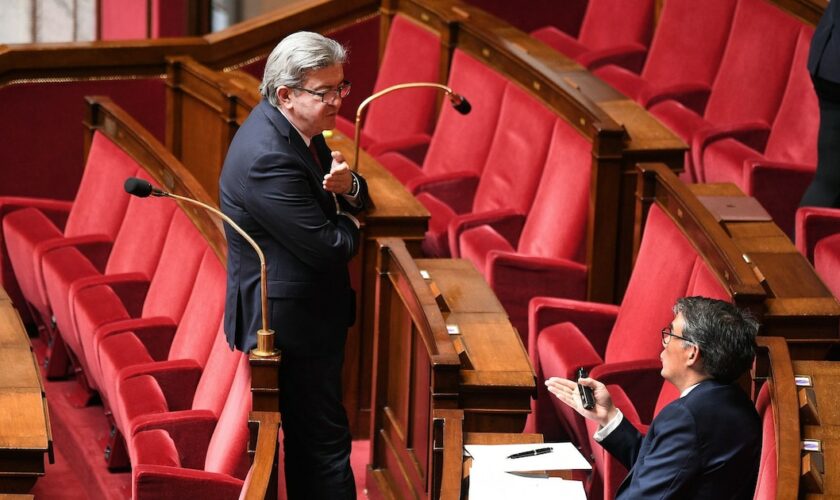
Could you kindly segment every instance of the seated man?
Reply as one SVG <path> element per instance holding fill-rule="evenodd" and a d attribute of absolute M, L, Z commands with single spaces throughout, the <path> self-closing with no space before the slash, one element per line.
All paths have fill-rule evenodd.
<path fill-rule="evenodd" d="M 751 366 L 754 356 L 754 341 L 759 324 L 746 313 L 726 302 L 699 297 L 680 298 L 674 308 L 675 317 L 670 326 L 662 330 L 662 377 L 680 389 L 681 396 L 661 410 L 652 422 L 645 437 L 626 420 L 615 406 L 605 385 L 591 378 L 581 378 L 577 382 L 593 390 L 596 405 L 590 410 L 583 409 L 576 382 L 556 377 L 546 380 L 549 391 L 586 418 L 592 419 L 600 425 L 594 439 L 631 471 L 619 487 L 616 499 L 660 498 L 722 498 L 745 499 L 753 497 L 758 472 L 761 443 L 761 423 L 753 405 L 747 396 L 734 382 Z"/>

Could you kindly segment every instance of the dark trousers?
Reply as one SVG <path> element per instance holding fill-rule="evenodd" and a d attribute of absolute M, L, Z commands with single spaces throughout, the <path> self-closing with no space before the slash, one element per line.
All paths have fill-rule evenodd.
<path fill-rule="evenodd" d="M 344 357 L 342 352 L 334 355 L 313 357 L 299 357 L 283 356 L 280 368 L 280 405 L 284 438 L 286 487 L 288 500 L 309 499 L 356 499 L 356 491 L 354 478 L 350 463 L 351 439 L 348 420 L 342 402 L 341 372 Z"/>
<path fill-rule="evenodd" d="M 820 122 L 818 136 L 818 159 L 815 177 L 803 196 L 799 206 L 815 206 L 840 208 L 840 84 L 814 77 L 814 84 L 819 103 L 820 115 Z"/>

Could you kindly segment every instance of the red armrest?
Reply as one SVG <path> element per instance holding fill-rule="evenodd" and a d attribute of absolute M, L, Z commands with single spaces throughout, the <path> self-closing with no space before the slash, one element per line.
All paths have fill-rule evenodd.
<path fill-rule="evenodd" d="M 28 208 L 36 208 L 42 212 L 59 228 L 64 228 L 68 215 L 72 208 L 73 202 L 43 198 L 36 198 L 5 196 L 0 197 L 0 220 L 6 214 L 17 209 Z"/>
<path fill-rule="evenodd" d="M 106 338 L 113 335 L 129 332 L 133 333 L 142 343 L 151 357 L 158 362 L 166 359 L 178 326 L 169 317 L 153 317 L 151 318 L 141 318 L 117 321 L 100 326 L 95 331 L 95 343 L 99 344 Z"/>
<path fill-rule="evenodd" d="M 587 266 L 567 259 L 532 256 L 508 252 L 492 251 L 488 256 L 488 264 L 487 275 L 492 288 L 500 295 L 500 299 L 510 290 L 516 287 L 527 287 L 530 296 L 543 298 L 558 297 L 569 299 L 584 299 L 586 294 L 587 274 Z"/>
<path fill-rule="evenodd" d="M 637 74 L 641 72 L 647 53 L 647 49 L 644 45 L 637 43 L 632 43 L 600 50 L 589 51 L 577 57 L 577 61 L 591 71 L 592 70 L 605 65 L 612 64 L 625 68 Z"/>
<path fill-rule="evenodd" d="M 559 298 L 535 297 L 529 303 L 529 326 L 528 345 L 529 353 L 537 353 L 536 343 L 540 331 L 550 325 L 565 322 L 570 322 L 576 325 L 583 334 L 589 339 L 591 343 L 600 353 L 604 352 L 607 340 L 615 322 L 620 307 L 615 305 Z"/>
<path fill-rule="evenodd" d="M 136 418 L 133 433 L 137 434 L 145 430 L 158 429 L 168 432 L 176 447 L 183 467 L 198 469 L 203 468 L 209 443 L 217 422 L 216 416 L 210 410 L 187 410 L 158 414 L 143 415 Z"/>
<path fill-rule="evenodd" d="M 243 485 L 243 481 L 229 475 L 192 469 L 171 467 L 158 465 L 142 465 L 135 467 L 133 485 L 132 498 L 139 500 L 153 500 L 178 496 L 184 497 L 209 499 L 214 498 L 239 498 Z"/>
<path fill-rule="evenodd" d="M 601 364 L 591 370 L 590 377 L 598 380 L 606 385 L 612 384 L 620 386 L 632 402 L 643 423 L 651 423 L 653 414 L 664 380 L 661 375 L 662 364 L 660 359 L 641 360 Z"/>
<path fill-rule="evenodd" d="M 385 153 L 394 151 L 402 154 L 413 161 L 418 165 L 422 165 L 431 140 L 430 134 L 414 134 L 399 139 L 387 141 L 381 141 L 373 144 L 366 150 L 369 154 L 376 157 Z"/>
<path fill-rule="evenodd" d="M 510 209 L 500 209 L 477 213 L 469 213 L 459 216 L 451 221 L 448 227 L 450 249 L 452 258 L 460 258 L 460 235 L 466 230 L 483 225 L 489 225 L 508 241 L 514 249 L 517 246 L 520 234 L 525 222 L 525 215 Z"/>
<path fill-rule="evenodd" d="M 840 232 L 840 209 L 819 207 L 800 207 L 796 214 L 796 245 L 800 252 L 807 257 L 812 264 L 814 260 L 814 249 L 817 243 L 825 237 Z"/>
<path fill-rule="evenodd" d="M 668 100 L 674 100 L 682 104 L 702 117 L 712 88 L 706 83 L 694 82 L 696 83 L 683 83 L 660 87 L 655 87 L 651 86 L 644 89 L 640 94 L 638 100 L 645 108 L 649 108 L 661 102 Z"/>
<path fill-rule="evenodd" d="M 714 126 L 697 131 L 692 139 L 691 151 L 693 164 L 698 166 L 703 164 L 702 160 L 703 150 L 712 142 L 729 138 L 734 139 L 760 152 L 765 148 L 770 131 L 770 127 L 766 122 L 759 120 L 723 126 Z"/>
<path fill-rule="evenodd" d="M 49 252 L 63 247 L 74 246 L 89 260 L 100 273 L 104 271 L 114 241 L 106 235 L 97 234 L 95 235 L 88 235 L 65 238 L 56 238 L 40 242 L 35 248 L 36 255 L 42 256 Z"/>
<path fill-rule="evenodd" d="M 462 171 L 430 176 L 424 176 L 410 181 L 406 186 L 414 195 L 424 192 L 429 193 L 448 205 L 457 214 L 465 213 L 470 211 L 478 184 L 479 178 L 474 172 Z"/>
<path fill-rule="evenodd" d="M 133 377 L 149 375 L 155 379 L 165 398 L 168 408 L 172 411 L 185 410 L 191 408 L 197 386 L 202 373 L 202 367 L 195 359 L 179 359 L 133 365 L 123 368 L 120 372 L 120 377 L 125 380 Z"/>
<path fill-rule="evenodd" d="M 71 303 L 75 300 L 76 294 L 86 288 L 104 285 L 111 287 L 120 299 L 127 311 L 131 317 L 139 317 L 141 313 L 143 305 L 149 286 L 149 278 L 141 273 L 133 272 L 108 275 L 90 276 L 82 278 L 72 283 L 70 292 L 68 296 Z"/>

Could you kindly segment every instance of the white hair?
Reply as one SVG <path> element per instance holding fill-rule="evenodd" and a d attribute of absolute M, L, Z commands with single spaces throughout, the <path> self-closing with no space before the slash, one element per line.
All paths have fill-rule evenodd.
<path fill-rule="evenodd" d="M 308 72 L 344 63 L 347 58 L 347 51 L 342 45 L 335 41 L 316 33 L 301 31 L 289 35 L 279 42 L 267 59 L 263 79 L 259 91 L 274 106 L 278 105 L 276 94 L 278 88 L 282 86 L 291 87 L 301 87 L 306 77 Z"/>

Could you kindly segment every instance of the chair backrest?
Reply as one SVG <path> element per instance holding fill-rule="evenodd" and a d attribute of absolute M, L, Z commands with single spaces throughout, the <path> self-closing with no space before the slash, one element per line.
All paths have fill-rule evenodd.
<path fill-rule="evenodd" d="M 186 306 L 193 287 L 192 285 L 204 254 L 208 247 L 208 243 L 199 232 L 183 211 L 179 210 L 174 212 L 162 251 L 160 260 L 150 283 L 146 298 L 143 305 L 141 317 L 165 316 L 178 323 Z"/>
<path fill-rule="evenodd" d="M 243 480 L 246 476 L 249 466 L 247 451 L 247 445 L 249 437 L 248 422 L 248 416 L 251 409 L 250 372 L 250 367 L 247 356 L 241 354 L 234 379 L 229 391 L 229 395 L 210 440 L 205 461 L 205 471 L 226 474 Z"/>
<path fill-rule="evenodd" d="M 661 14 L 642 74 L 643 78 L 655 86 L 663 86 L 678 83 L 703 83 L 711 85 L 716 75 L 729 33 L 736 0 L 667 0 L 662 8 Z"/>
<path fill-rule="evenodd" d="M 198 382 L 193 399 L 192 408 L 209 410 L 218 416 L 222 410 L 235 375 L 240 359 L 243 355 L 241 351 L 232 350 L 228 344 L 223 327 L 223 323 L 221 320 L 215 335 L 210 353 Z"/>
<path fill-rule="evenodd" d="M 542 177 L 519 240 L 518 249 L 520 253 L 545 257 L 564 258 L 584 263 L 585 241 L 589 202 L 589 189 L 592 158 L 592 144 L 564 119 L 557 118 Z"/>
<path fill-rule="evenodd" d="M 139 272 L 144 274 L 151 280 L 160 258 L 168 228 L 177 205 L 174 201 L 169 199 L 151 200 L 135 197 L 130 198 L 123 221 L 115 240 L 105 268 L 105 274 L 115 274 L 127 272 Z M 141 167 L 134 176 L 152 182 L 152 178 Z"/>
<path fill-rule="evenodd" d="M 816 245 L 814 251 L 814 266 L 818 274 L 823 281 L 835 297 L 840 297 L 840 233 L 821 239 Z"/>
<path fill-rule="evenodd" d="M 396 84 L 410 82 L 439 82 L 440 51 L 441 41 L 436 34 L 401 15 L 394 15 L 374 89 L 375 92 Z M 430 134 L 433 128 L 435 116 L 435 103 L 439 92 L 433 89 L 408 89 L 386 95 L 371 103 L 365 118 L 364 131 L 373 141 L 392 140 L 420 133 Z"/>
<path fill-rule="evenodd" d="M 95 132 L 90 147 L 84 171 L 74 203 L 68 217 L 63 234 L 68 237 L 89 234 L 102 234 L 114 238 L 120 228 L 130 197 L 123 189 L 123 184 L 126 178 L 135 174 L 138 168 L 138 163 L 124 151 L 101 133 Z"/>
<path fill-rule="evenodd" d="M 790 74 L 784 95 L 770 133 L 764 155 L 771 160 L 816 166 L 817 156 L 817 136 L 819 125 L 819 110 L 818 103 L 806 65 L 812 36 L 815 29 L 809 26 L 802 26 L 798 38 L 790 70 Z"/>
<path fill-rule="evenodd" d="M 194 359 L 200 364 L 205 364 L 213 345 L 224 310 L 226 282 L 226 272 L 224 266 L 216 255 L 210 248 L 206 246 L 189 298 L 177 327 L 169 353 L 169 359 Z"/>
<path fill-rule="evenodd" d="M 767 382 L 762 386 L 755 402 L 757 411 L 762 421 L 762 445 L 758 477 L 754 500 L 775 500 L 777 496 L 777 459 L 776 432 L 769 388 L 772 382 Z"/>
<path fill-rule="evenodd" d="M 647 47 L 650 41 L 653 28 L 653 20 L 654 2 L 650 0 L 590 0 L 582 22 L 578 40 L 590 50 L 603 49 L 631 43 L 639 43 Z"/>
<path fill-rule="evenodd" d="M 545 161 L 556 116 L 533 97 L 513 83 L 509 83 L 503 97 L 499 121 L 476 192 L 473 202 L 473 212 L 481 212 L 503 208 L 510 208 L 524 214 L 528 213 L 532 203 Z"/>
<path fill-rule="evenodd" d="M 445 102 L 443 106 L 423 164 L 423 173 L 429 175 L 459 171 L 470 171 L 480 174 L 484 167 L 497 124 L 507 81 L 494 70 L 460 50 L 456 49 L 453 56 L 448 85 L 454 90 L 467 98 L 473 107 L 468 115 L 462 115 Z"/>
<path fill-rule="evenodd" d="M 791 16 L 765 0 L 738 0 L 729 37 L 705 112 L 705 118 L 712 123 L 721 125 L 760 120 L 772 124 L 783 95 L 796 43 L 802 24 Z"/>
<path fill-rule="evenodd" d="M 637 259 L 634 265 L 630 280 L 605 351 L 605 362 L 615 362 L 657 358 L 661 350 L 661 339 L 658 333 L 660 329 L 670 323 L 673 317 L 671 310 L 677 299 L 684 296 L 694 272 L 695 262 L 699 255 L 677 226 L 656 204 L 650 209 Z"/>

